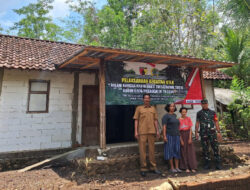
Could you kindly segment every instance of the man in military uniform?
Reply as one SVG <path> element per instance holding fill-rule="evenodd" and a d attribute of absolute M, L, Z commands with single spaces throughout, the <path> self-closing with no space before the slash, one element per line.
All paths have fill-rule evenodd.
<path fill-rule="evenodd" d="M 155 135 L 160 136 L 158 128 L 158 115 L 156 110 L 155 107 L 151 106 L 150 103 L 150 95 L 148 94 L 144 94 L 143 96 L 143 100 L 144 104 L 140 106 L 137 107 L 133 118 L 134 118 L 135 122 L 135 138 L 138 140 L 140 157 L 140 172 L 141 176 L 145 177 L 146 175 L 147 170 L 146 153 L 146 144 L 148 143 L 149 154 L 150 170 L 152 172 L 157 174 L 161 174 L 161 172 L 156 168 L 156 164 L 154 152 L 155 147 L 154 142 L 155 144 Z"/>
<path fill-rule="evenodd" d="M 203 99 L 201 102 L 202 110 L 198 111 L 197 113 L 195 130 L 195 134 L 197 141 L 199 137 L 198 134 L 199 127 L 200 129 L 200 133 L 201 141 L 203 156 L 205 162 L 204 167 L 204 169 L 210 169 L 209 143 L 210 144 L 212 149 L 213 149 L 215 161 L 216 165 L 215 164 L 216 169 L 220 170 L 221 168 L 221 159 L 219 153 L 218 141 L 221 141 L 222 137 L 220 131 L 220 129 L 217 116 L 216 117 L 216 113 L 208 108 L 208 103 L 207 99 Z"/>

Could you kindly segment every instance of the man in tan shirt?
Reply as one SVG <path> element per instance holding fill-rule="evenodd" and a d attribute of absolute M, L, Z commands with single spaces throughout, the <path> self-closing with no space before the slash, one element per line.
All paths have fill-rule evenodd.
<path fill-rule="evenodd" d="M 160 136 L 158 128 L 158 115 L 156 110 L 155 107 L 151 106 L 150 103 L 150 96 L 149 94 L 145 94 L 144 93 L 143 98 L 144 105 L 139 106 L 137 107 L 133 118 L 134 118 L 135 122 L 135 137 L 138 141 L 139 145 L 140 159 L 140 174 L 144 177 L 146 176 L 146 172 L 148 171 L 147 167 L 146 156 L 146 145 L 148 142 L 149 155 L 150 169 L 153 173 L 160 174 L 162 173 L 156 168 L 155 156 L 154 154 L 155 144 L 154 146 L 155 140 L 155 136 L 156 134 L 159 139 Z"/>

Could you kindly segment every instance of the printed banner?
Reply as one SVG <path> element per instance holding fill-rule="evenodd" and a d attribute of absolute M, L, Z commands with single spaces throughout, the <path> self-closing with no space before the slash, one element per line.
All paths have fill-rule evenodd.
<path fill-rule="evenodd" d="M 137 105 L 142 104 L 143 94 L 148 93 L 151 97 L 151 104 L 155 105 L 158 104 L 165 104 L 173 102 L 183 104 L 195 104 L 200 103 L 202 95 L 201 92 L 200 80 L 199 71 L 194 69 L 182 67 L 175 67 L 162 64 L 157 64 L 137 62 L 106 62 L 106 105 Z"/>

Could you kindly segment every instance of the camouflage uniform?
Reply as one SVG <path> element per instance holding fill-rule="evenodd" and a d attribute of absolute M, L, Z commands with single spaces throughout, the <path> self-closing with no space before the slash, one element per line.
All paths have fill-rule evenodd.
<path fill-rule="evenodd" d="M 212 149 L 213 149 L 215 161 L 218 163 L 220 163 L 221 159 L 219 153 L 219 152 L 216 129 L 215 122 L 216 121 L 218 120 L 215 112 L 209 109 L 205 110 L 201 109 L 197 114 L 197 121 L 199 121 L 200 127 L 200 133 L 202 149 L 203 156 L 206 163 L 209 163 L 210 159 L 209 152 L 209 142 L 210 144 Z"/>

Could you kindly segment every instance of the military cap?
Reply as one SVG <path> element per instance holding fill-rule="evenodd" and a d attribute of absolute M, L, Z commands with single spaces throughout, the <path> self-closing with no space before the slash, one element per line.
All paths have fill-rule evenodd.
<path fill-rule="evenodd" d="M 203 99 L 202 101 L 201 99 L 201 104 L 207 104 L 208 102 L 208 100 L 207 99 Z"/>

